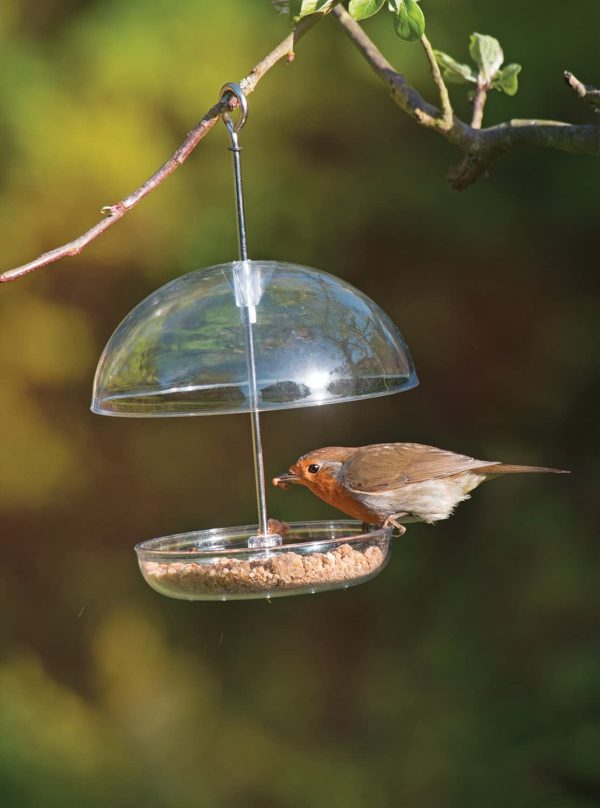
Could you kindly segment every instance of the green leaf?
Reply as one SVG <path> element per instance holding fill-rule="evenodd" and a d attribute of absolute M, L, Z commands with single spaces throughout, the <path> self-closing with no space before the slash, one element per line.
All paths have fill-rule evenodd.
<path fill-rule="evenodd" d="M 331 10 L 333 4 L 333 0 L 289 0 L 289 15 L 291 22 L 295 25 L 303 18 L 315 13 L 320 13 L 324 14 Z"/>
<path fill-rule="evenodd" d="M 358 21 L 365 19 L 372 16 L 381 10 L 386 0 L 350 0 L 348 7 L 348 11 L 353 18 Z"/>
<path fill-rule="evenodd" d="M 473 69 L 470 65 L 459 63 L 447 54 L 437 50 L 433 52 L 442 72 L 443 77 L 447 82 L 456 83 L 460 83 L 477 82 L 477 77 Z"/>
<path fill-rule="evenodd" d="M 472 58 L 479 67 L 481 76 L 486 84 L 490 84 L 504 61 L 504 54 L 502 49 L 498 40 L 491 36 L 473 33 L 470 39 L 469 51 Z"/>
<path fill-rule="evenodd" d="M 518 92 L 518 76 L 522 69 L 521 65 L 514 63 L 508 65 L 497 73 L 495 78 L 492 83 L 493 88 L 504 92 L 508 95 L 513 96 Z"/>
<path fill-rule="evenodd" d="M 416 0 L 394 0 L 395 10 L 394 25 L 396 33 L 402 39 L 406 41 L 418 41 L 425 32 L 425 20 L 424 15 Z"/>

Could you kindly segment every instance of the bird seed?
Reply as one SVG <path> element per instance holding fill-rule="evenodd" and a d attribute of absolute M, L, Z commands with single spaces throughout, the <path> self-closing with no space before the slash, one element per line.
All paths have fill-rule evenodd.
<path fill-rule="evenodd" d="M 347 543 L 327 552 L 300 553 L 293 551 L 266 553 L 245 560 L 222 558 L 213 561 L 164 563 L 156 562 L 142 562 L 143 571 L 148 580 L 160 590 L 179 597 L 242 595 L 257 594 L 276 594 L 283 591 L 298 590 L 309 591 L 313 588 L 354 582 L 373 574 L 384 564 L 386 556 L 380 547 L 373 544 L 364 549 L 355 549 Z"/>

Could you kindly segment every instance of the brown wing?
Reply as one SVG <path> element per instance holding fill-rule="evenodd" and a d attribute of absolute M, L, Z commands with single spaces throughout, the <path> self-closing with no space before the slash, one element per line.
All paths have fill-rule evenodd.
<path fill-rule="evenodd" d="M 346 486 L 354 490 L 375 493 L 429 479 L 441 478 L 491 465 L 495 465 L 497 461 L 482 461 L 466 456 L 424 445 L 409 443 L 397 443 L 395 444 L 379 444 L 363 447 L 355 451 L 351 458 L 343 464 L 343 479 Z"/>

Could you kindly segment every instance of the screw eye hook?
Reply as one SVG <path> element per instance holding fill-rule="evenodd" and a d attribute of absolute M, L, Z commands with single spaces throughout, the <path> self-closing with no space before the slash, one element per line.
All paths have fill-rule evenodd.
<path fill-rule="evenodd" d="M 224 84 L 221 89 L 220 102 L 228 95 L 232 95 L 238 100 L 240 114 L 235 123 L 228 112 L 224 111 L 222 115 L 223 120 L 230 134 L 233 135 L 239 133 L 245 124 L 248 116 L 248 104 L 247 99 L 239 84 L 232 82 Z"/>

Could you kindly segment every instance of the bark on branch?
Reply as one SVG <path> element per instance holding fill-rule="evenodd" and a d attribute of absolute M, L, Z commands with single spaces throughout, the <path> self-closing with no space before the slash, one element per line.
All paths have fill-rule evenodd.
<path fill-rule="evenodd" d="M 586 101 L 594 108 L 596 112 L 600 112 L 600 90 L 591 85 L 582 82 L 569 71 L 565 71 L 564 76 L 566 83 L 575 91 L 578 96 Z"/>
<path fill-rule="evenodd" d="M 489 165 L 500 155 L 524 146 L 553 149 L 570 153 L 600 156 L 600 124 L 576 125 L 558 121 L 534 120 L 511 120 L 498 125 L 482 129 L 478 127 L 479 120 L 474 116 L 474 125 L 469 125 L 454 115 L 451 126 L 444 125 L 448 115 L 429 103 L 413 88 L 409 85 L 404 75 L 395 70 L 360 26 L 343 7 L 338 6 L 331 12 L 338 23 L 374 71 L 387 86 L 395 103 L 422 126 L 437 132 L 466 153 L 462 162 L 448 173 L 448 179 L 453 188 L 461 190 L 472 184 L 485 174 Z M 595 88 L 579 83 L 585 91 L 577 92 L 593 104 L 600 93 Z"/>

